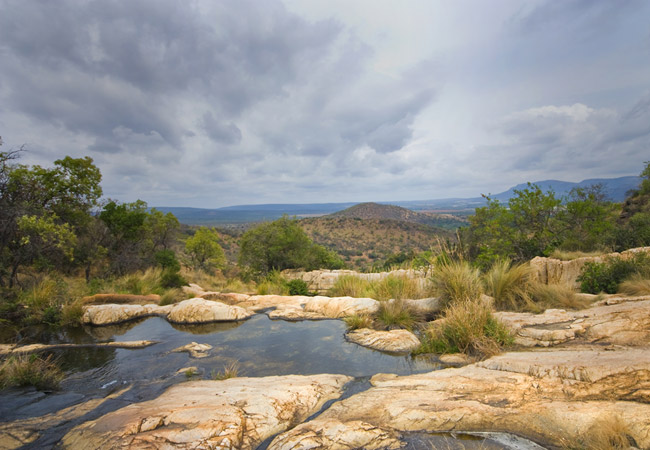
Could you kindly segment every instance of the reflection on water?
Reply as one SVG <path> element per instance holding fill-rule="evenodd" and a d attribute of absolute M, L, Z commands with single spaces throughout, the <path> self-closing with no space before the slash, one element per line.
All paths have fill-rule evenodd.
<path fill-rule="evenodd" d="M 198 335 L 209 334 L 218 332 L 227 331 L 236 328 L 243 324 L 245 322 L 211 322 L 213 323 L 199 324 L 170 324 L 174 329 L 183 332 L 193 334 L 200 334 Z"/>

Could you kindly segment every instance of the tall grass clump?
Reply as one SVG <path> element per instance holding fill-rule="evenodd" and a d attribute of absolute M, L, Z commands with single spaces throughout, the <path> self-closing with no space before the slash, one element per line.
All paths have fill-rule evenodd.
<path fill-rule="evenodd" d="M 259 295 L 289 295 L 290 291 L 286 280 L 279 271 L 273 271 L 268 274 L 266 278 L 257 285 L 256 293 Z"/>
<path fill-rule="evenodd" d="M 372 297 L 378 300 L 385 300 L 394 299 L 398 300 L 405 299 L 414 299 L 426 297 L 426 293 L 422 288 L 419 280 L 404 275 L 400 276 L 394 275 L 390 275 L 377 282 L 371 284 Z"/>
<path fill-rule="evenodd" d="M 444 304 L 449 304 L 462 301 L 478 299 L 483 292 L 483 287 L 481 281 L 480 271 L 464 261 L 451 261 L 440 258 L 440 262 L 433 268 L 431 279 L 433 288 Z"/>
<path fill-rule="evenodd" d="M 34 354 L 30 355 L 24 355 L 10 356 L 0 364 L 0 389 L 4 389 L 16 386 L 33 386 L 40 390 L 50 390 L 57 389 L 64 376 L 62 372 L 54 361 L 51 355 L 44 359 Z"/>
<path fill-rule="evenodd" d="M 385 329 L 406 329 L 411 330 L 420 317 L 418 313 L 401 299 L 397 300 L 385 301 L 380 302 L 378 310 L 376 314 L 376 322 Z"/>
<path fill-rule="evenodd" d="M 491 267 L 484 275 L 485 292 L 494 298 L 495 306 L 498 310 L 513 310 L 517 311 L 531 308 L 531 301 L 528 292 L 532 279 L 532 268 L 526 263 L 513 265 L 510 260 L 501 259 L 494 262 Z"/>
<path fill-rule="evenodd" d="M 125 275 L 117 279 L 113 284 L 113 291 L 116 293 L 131 294 L 136 295 L 161 294 L 163 290 L 161 285 L 163 273 L 163 269 L 151 267 L 144 271 L 140 271 Z"/>
<path fill-rule="evenodd" d="M 365 297 L 369 297 L 374 294 L 372 284 L 367 280 L 351 275 L 344 275 L 338 278 L 328 293 L 332 297 L 342 297 L 347 296 L 360 298 Z"/>
<path fill-rule="evenodd" d="M 503 347 L 510 345 L 515 341 L 511 332 L 493 316 L 490 306 L 481 300 L 462 300 L 451 304 L 445 309 L 442 319 L 432 323 L 424 333 L 421 346 L 415 353 L 425 353 L 429 352 L 440 353 L 464 353 L 470 356 L 482 359 L 492 356 L 500 352 Z"/>

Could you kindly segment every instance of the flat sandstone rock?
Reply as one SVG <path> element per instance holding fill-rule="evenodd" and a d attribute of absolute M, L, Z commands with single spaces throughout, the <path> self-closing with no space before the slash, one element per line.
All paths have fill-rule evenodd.
<path fill-rule="evenodd" d="M 78 426 L 66 434 L 62 440 L 62 448 L 229 448 L 254 449 L 267 438 L 288 429 L 318 411 L 327 401 L 338 398 L 342 393 L 343 385 L 352 379 L 348 376 L 323 374 L 310 376 L 298 376 L 294 375 L 258 378 L 234 378 L 222 381 L 197 381 L 180 383 L 170 388 L 154 400 L 130 405 Z"/>

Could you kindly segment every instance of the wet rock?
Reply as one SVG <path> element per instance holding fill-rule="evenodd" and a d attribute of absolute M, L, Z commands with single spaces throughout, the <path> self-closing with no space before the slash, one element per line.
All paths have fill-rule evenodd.
<path fill-rule="evenodd" d="M 202 299 L 203 298 L 195 298 L 193 299 L 185 300 L 174 305 L 167 316 L 168 321 L 176 323 L 201 323 L 223 321 L 234 321 L 243 320 L 248 318 L 253 314 L 240 307 L 228 305 L 220 302 Z"/>
<path fill-rule="evenodd" d="M 364 328 L 352 331 L 346 334 L 346 338 L 351 342 L 370 348 L 377 350 L 389 352 L 409 352 L 420 346 L 420 341 L 414 334 L 407 330 L 399 329 L 387 331 L 381 331 Z"/>
<path fill-rule="evenodd" d="M 84 307 L 84 313 L 81 320 L 83 324 L 94 325 L 98 326 L 114 324 L 128 321 L 144 317 L 155 316 L 166 316 L 172 305 L 162 307 L 154 304 L 139 305 L 127 304 L 103 304 L 101 305 L 92 305 Z"/>
<path fill-rule="evenodd" d="M 137 349 L 145 348 L 159 342 L 157 341 L 152 341 L 142 340 L 140 341 L 108 342 L 102 343 L 76 344 L 69 344 L 65 343 L 57 344 L 31 344 L 23 346 L 8 345 L 6 346 L 0 346 L 0 355 L 9 354 L 21 354 L 34 353 L 51 350 L 58 349 L 87 348 L 114 348 Z"/>
<path fill-rule="evenodd" d="M 382 430 L 399 432 L 492 431 L 496 429 L 519 435 L 540 443 L 561 447 L 570 439 L 587 435 L 591 427 L 608 420 L 619 419 L 628 427 L 630 436 L 640 448 L 650 447 L 650 373 L 648 365 L 650 354 L 646 348 L 608 352 L 588 350 L 509 353 L 472 365 L 404 377 L 386 374 L 375 375 L 371 380 L 372 388 L 336 403 L 315 419 L 278 436 L 270 448 L 285 442 L 307 442 L 315 437 L 331 435 L 342 424 L 352 427 L 361 422 Z"/>
<path fill-rule="evenodd" d="M 455 354 L 443 354 L 439 356 L 439 360 L 444 364 L 457 365 L 464 365 L 469 364 L 475 362 L 473 358 L 467 355 L 460 353 Z"/>
<path fill-rule="evenodd" d="M 267 438 L 296 425 L 320 409 L 324 403 L 341 395 L 343 385 L 352 379 L 345 375 L 288 376 L 257 378 L 234 378 L 222 381 L 193 381 L 178 384 L 170 388 L 155 400 L 130 405 L 72 429 L 62 440 L 62 448 L 230 448 L 253 449 Z"/>
<path fill-rule="evenodd" d="M 371 314 L 376 312 L 379 307 L 379 301 L 369 298 L 337 297 L 326 297 L 318 296 L 309 298 L 305 305 L 304 310 L 307 312 L 312 312 L 320 314 L 328 318 L 341 318 L 357 314 Z"/>
<path fill-rule="evenodd" d="M 209 356 L 209 352 L 213 347 L 208 344 L 199 344 L 195 342 L 190 342 L 192 343 L 177 348 L 171 351 L 174 352 L 185 352 L 189 353 L 192 358 L 204 358 Z"/>
<path fill-rule="evenodd" d="M 36 409 L 40 411 L 40 416 L 17 420 L 10 422 L 0 423 L 0 449 L 16 449 L 33 443 L 40 438 L 44 430 L 48 430 L 63 425 L 80 418 L 98 408 L 107 401 L 114 399 L 119 397 L 131 389 L 130 385 L 129 387 L 114 392 L 103 398 L 97 398 L 88 400 L 84 402 L 64 407 L 56 412 L 48 413 L 47 411 L 53 409 L 47 407 L 46 403 L 52 402 L 52 398 L 48 396 L 43 396 L 41 400 L 36 402 L 31 405 L 32 409 Z"/>

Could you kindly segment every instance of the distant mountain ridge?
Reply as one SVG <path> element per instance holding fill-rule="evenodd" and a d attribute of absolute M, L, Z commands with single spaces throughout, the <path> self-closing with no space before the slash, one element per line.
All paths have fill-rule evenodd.
<path fill-rule="evenodd" d="M 164 212 L 171 212 L 183 223 L 191 225 L 216 225 L 239 224 L 274 220 L 285 214 L 302 217 L 327 215 L 344 210 L 358 204 L 354 202 L 340 203 L 280 204 L 237 205 L 215 209 L 192 208 L 182 207 L 155 207 Z M 596 184 L 602 184 L 605 193 L 612 201 L 621 202 L 625 200 L 627 192 L 638 188 L 642 179 L 636 175 L 616 178 L 602 178 L 588 179 L 577 183 L 554 180 L 548 180 L 538 181 L 532 184 L 539 185 L 542 190 L 552 189 L 557 197 L 567 196 L 573 187 L 586 187 Z M 416 212 L 421 211 L 447 212 L 455 214 L 462 213 L 467 214 L 472 212 L 474 208 L 485 205 L 485 200 L 482 196 L 471 198 L 451 198 L 413 201 L 375 202 L 381 205 L 392 205 Z M 526 188 L 528 184 L 520 184 L 503 192 L 489 196 L 502 202 L 507 202 L 514 194 L 514 190 L 521 190 Z"/>

